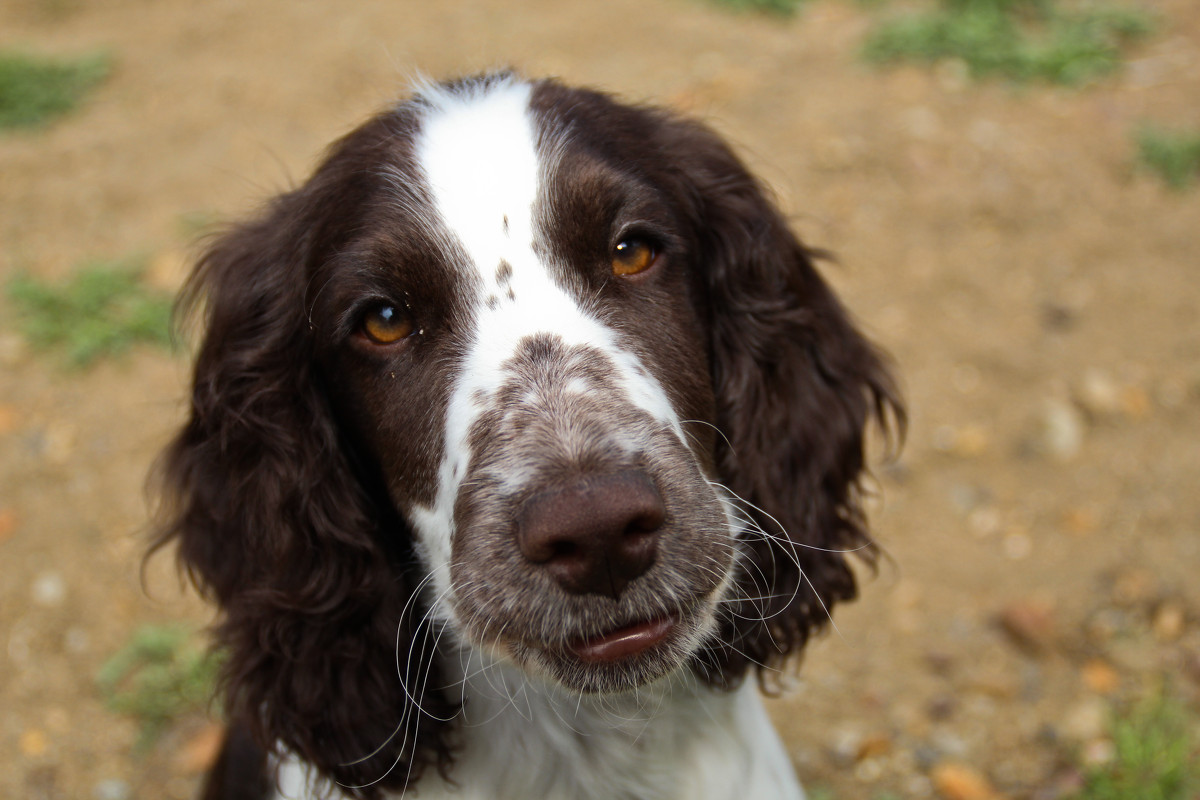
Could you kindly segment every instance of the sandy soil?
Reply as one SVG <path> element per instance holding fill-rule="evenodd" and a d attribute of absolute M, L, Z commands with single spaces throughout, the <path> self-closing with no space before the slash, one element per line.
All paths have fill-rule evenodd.
<path fill-rule="evenodd" d="M 955 764 L 1012 798 L 1055 797 L 1076 778 L 1070 765 L 1106 756 L 1103 719 L 1113 706 L 1169 677 L 1177 696 L 1194 703 L 1200 686 L 1200 446 L 1200 191 L 1173 194 L 1134 166 L 1131 133 L 1142 120 L 1200 126 L 1200 8 L 1191 0 L 1146 0 L 1163 22 L 1123 74 L 1081 91 L 965 85 L 952 69 L 874 71 L 854 56 L 872 14 L 844 1 L 817 0 L 793 21 L 736 16 L 687 0 L 612 0 L 608 3 L 324 1 L 6 0 L 0 7 L 0 44 L 68 54 L 104 49 L 115 57 L 115 74 L 80 112 L 45 131 L 0 136 L 0 280 L 22 271 L 58 278 L 88 259 L 146 253 L 158 284 L 176 287 L 185 270 L 192 231 L 181 219 L 235 216 L 307 173 L 324 144 L 400 94 L 413 75 L 446 76 L 504 64 L 669 104 L 712 120 L 775 187 L 803 237 L 840 255 L 830 275 L 865 326 L 896 357 L 912 412 L 911 437 L 899 463 L 880 470 L 875 526 L 890 556 L 857 603 L 836 614 L 837 631 L 812 648 L 793 690 L 772 705 L 805 781 L 848 798 L 935 797 Z M 140 624 L 184 619 L 204 625 L 210 613 L 177 586 L 168 558 L 151 563 L 144 590 L 137 573 L 147 515 L 142 485 L 151 460 L 180 418 L 185 360 L 150 350 L 83 372 L 66 372 L 21 341 L 5 309 L 0 340 L 0 796 L 16 798 L 183 798 L 194 792 L 207 731 L 203 718 L 182 719 L 147 755 L 135 752 L 136 724 L 105 710 L 93 683 L 96 670 Z"/>

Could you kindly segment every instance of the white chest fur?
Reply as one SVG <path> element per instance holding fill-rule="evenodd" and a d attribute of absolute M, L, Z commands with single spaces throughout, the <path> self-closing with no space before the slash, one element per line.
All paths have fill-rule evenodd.
<path fill-rule="evenodd" d="M 766 714 L 756 687 L 750 681 L 734 692 L 715 692 L 688 680 L 666 681 L 621 698 L 572 698 L 531 682 L 497 664 L 467 681 L 470 700 L 464 705 L 460 753 L 448 784 L 432 769 L 403 796 L 434 800 L 451 797 L 466 800 L 804 800 L 785 750 Z M 309 785 L 302 764 L 290 761 L 281 768 L 279 797 L 300 800 L 339 795 Z"/>

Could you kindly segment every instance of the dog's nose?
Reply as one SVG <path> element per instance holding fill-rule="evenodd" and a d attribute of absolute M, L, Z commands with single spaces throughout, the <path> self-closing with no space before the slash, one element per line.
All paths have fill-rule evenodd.
<path fill-rule="evenodd" d="M 531 496 L 522 506 L 518 519 L 517 535 L 520 551 L 529 562 L 542 566 L 566 591 L 575 594 L 602 594 L 616 599 L 630 582 L 645 572 L 655 562 L 658 536 L 666 517 L 666 510 L 661 496 L 648 476 L 639 471 L 629 470 L 610 474 L 584 476 L 571 483 Z"/>

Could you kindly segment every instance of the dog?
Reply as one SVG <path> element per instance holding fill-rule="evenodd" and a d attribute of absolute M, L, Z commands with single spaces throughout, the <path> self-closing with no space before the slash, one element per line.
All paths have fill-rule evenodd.
<path fill-rule="evenodd" d="M 205 321 L 186 424 L 162 459 L 165 518 L 155 547 L 176 544 L 181 565 L 222 611 L 216 634 L 231 732 L 205 787 L 209 797 L 632 798 L 802 798 L 803 792 L 758 691 L 857 590 L 850 554 L 872 565 L 876 553 L 861 506 L 865 429 L 874 421 L 890 432 L 905 419 L 887 360 L 859 332 L 759 182 L 710 128 L 659 109 L 625 104 L 598 92 L 499 72 L 425 87 L 336 142 L 309 180 L 217 238 L 197 265 L 180 301 Z"/>

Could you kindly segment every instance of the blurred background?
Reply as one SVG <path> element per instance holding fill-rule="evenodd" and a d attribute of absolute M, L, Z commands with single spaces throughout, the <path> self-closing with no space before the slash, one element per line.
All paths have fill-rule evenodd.
<path fill-rule="evenodd" d="M 1200 798 L 1200 577 L 1200 6 L 1193 0 L 726 0 L 608 0 L 601 2 L 241 0 L 0 0 L 0 798 L 190 798 L 214 751 L 217 729 L 207 711 L 213 664 L 202 654 L 210 610 L 181 587 L 168 554 L 139 574 L 150 511 L 143 485 L 155 455 L 181 420 L 188 354 L 166 337 L 170 298 L 185 276 L 199 236 L 306 177 L 327 143 L 398 98 L 417 75 L 442 78 L 505 65 L 669 106 L 715 125 L 774 189 L 804 240 L 838 255 L 824 269 L 864 327 L 896 359 L 913 420 L 903 456 L 874 470 L 873 524 L 887 555 L 876 574 L 863 570 L 863 599 L 836 611 L 836 630 L 814 645 L 772 712 L 814 799 Z"/>

